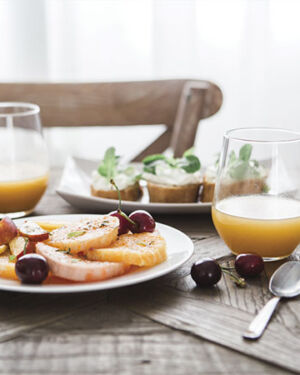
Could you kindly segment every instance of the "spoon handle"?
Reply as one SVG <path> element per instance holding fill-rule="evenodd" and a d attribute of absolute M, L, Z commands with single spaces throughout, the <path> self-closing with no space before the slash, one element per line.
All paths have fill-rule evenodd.
<path fill-rule="evenodd" d="M 280 300 L 280 297 L 274 297 L 269 301 L 268 301 L 266 305 L 263 307 L 252 321 L 247 330 L 243 335 L 244 338 L 251 339 L 257 339 L 261 336 L 269 321 L 277 305 Z"/>

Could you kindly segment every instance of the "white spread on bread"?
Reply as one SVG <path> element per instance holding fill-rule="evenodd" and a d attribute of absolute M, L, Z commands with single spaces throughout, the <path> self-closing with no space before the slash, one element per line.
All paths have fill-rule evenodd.
<path fill-rule="evenodd" d="M 155 174 L 150 173 L 146 172 L 143 173 L 143 178 L 148 181 L 157 184 L 161 185 L 176 186 L 181 186 L 191 184 L 199 184 L 201 181 L 201 175 L 199 171 L 192 173 L 187 173 L 184 169 L 180 168 L 176 168 L 172 167 L 165 163 L 158 163 L 155 168 Z"/>
<path fill-rule="evenodd" d="M 136 177 L 137 173 L 129 174 L 124 173 L 126 172 L 119 172 L 121 173 L 117 173 L 114 177 L 114 180 L 120 191 L 121 190 L 125 189 L 128 187 L 135 184 L 136 180 Z M 115 190 L 115 189 L 108 180 L 107 178 L 100 175 L 96 169 L 92 173 L 92 184 L 94 189 L 97 190 L 105 190 L 103 191 Z"/>

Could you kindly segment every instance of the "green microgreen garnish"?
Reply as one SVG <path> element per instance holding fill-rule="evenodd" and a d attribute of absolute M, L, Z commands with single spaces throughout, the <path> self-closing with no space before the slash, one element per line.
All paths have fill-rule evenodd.
<path fill-rule="evenodd" d="M 239 152 L 239 159 L 245 161 L 249 161 L 252 151 L 252 146 L 249 144 L 244 144 L 246 145 L 242 146 Z"/>
<path fill-rule="evenodd" d="M 78 237 L 86 233 L 83 229 L 82 231 L 77 231 L 68 233 L 67 236 L 69 238 Z"/>
<path fill-rule="evenodd" d="M 181 158 L 168 157 L 164 155 L 160 154 L 156 154 L 148 156 L 143 159 L 144 168 L 144 172 L 150 173 L 152 174 L 156 174 L 156 165 L 163 163 L 167 164 L 170 168 L 179 168 L 183 169 L 186 173 L 194 173 L 201 169 L 201 164 L 199 159 L 194 153 L 194 148 L 192 147 L 184 152 Z"/>
<path fill-rule="evenodd" d="M 166 162 L 167 158 L 165 155 L 161 154 L 152 154 L 154 155 L 150 155 L 144 158 L 142 162 L 143 162 L 144 165 L 148 165 L 151 164 L 156 161 L 161 160 L 165 160 Z"/>
<path fill-rule="evenodd" d="M 98 172 L 101 176 L 106 177 L 109 182 L 115 175 L 117 170 L 117 166 L 119 161 L 119 157 L 115 153 L 115 147 L 111 147 L 106 150 L 106 151 L 103 159 L 100 164 L 98 168 Z"/>
<path fill-rule="evenodd" d="M 258 160 L 250 159 L 252 151 L 252 145 L 246 144 L 240 148 L 238 158 L 233 150 L 230 152 L 228 163 L 228 172 L 231 178 L 238 180 L 243 180 L 246 176 L 256 178 L 260 176 L 258 169 L 259 165 Z"/>
<path fill-rule="evenodd" d="M 268 193 L 270 191 L 270 187 L 265 183 L 263 186 L 262 191 L 264 193 Z"/>
<path fill-rule="evenodd" d="M 100 164 L 98 168 L 98 172 L 101 176 L 106 178 L 108 182 L 109 181 L 114 178 L 120 173 L 127 175 L 129 177 L 135 182 L 140 180 L 142 176 L 141 174 L 137 174 L 137 170 L 133 165 L 129 165 L 125 168 L 119 165 L 120 160 L 120 156 L 116 155 L 115 147 L 111 147 L 106 150 L 103 159 Z"/>
<path fill-rule="evenodd" d="M 188 173 L 193 173 L 199 170 L 201 166 L 200 162 L 197 156 L 193 155 L 187 155 L 182 161 L 177 164 Z"/>
<path fill-rule="evenodd" d="M 9 262 L 14 262 L 16 260 L 16 256 L 14 255 L 10 255 L 9 258 Z"/>

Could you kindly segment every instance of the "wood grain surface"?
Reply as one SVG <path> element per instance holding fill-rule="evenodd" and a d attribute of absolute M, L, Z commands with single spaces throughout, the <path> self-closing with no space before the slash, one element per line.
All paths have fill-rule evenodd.
<path fill-rule="evenodd" d="M 28 295 L 0 292 L 0 374 L 138 374 L 261 374 L 281 374 L 300 373 L 300 358 L 298 354 L 300 347 L 300 299 L 296 298 L 282 303 L 261 340 L 257 342 L 247 342 L 242 339 L 241 334 L 252 318 L 270 297 L 267 286 L 268 278 L 273 270 L 270 265 L 261 277 L 251 280 L 245 289 L 237 288 L 227 277 L 223 277 L 217 287 L 208 289 L 196 289 L 189 274 L 191 265 L 195 259 L 205 256 L 217 257 L 220 262 L 229 263 L 232 258 L 227 248 L 216 234 L 209 215 L 173 216 L 157 216 L 158 221 L 171 225 L 190 235 L 195 245 L 195 253 L 189 261 L 177 270 L 159 279 L 135 286 L 112 291 L 50 296 Z M 79 213 L 53 193 L 61 171 L 53 169 L 51 186 L 33 214 Z"/>

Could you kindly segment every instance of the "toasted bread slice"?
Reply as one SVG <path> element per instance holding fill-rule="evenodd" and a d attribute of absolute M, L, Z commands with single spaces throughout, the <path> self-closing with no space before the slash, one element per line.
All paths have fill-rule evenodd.
<path fill-rule="evenodd" d="M 36 244 L 36 252 L 46 258 L 48 262 L 51 273 L 56 276 L 69 280 L 78 281 L 99 281 L 108 279 L 117 276 L 122 275 L 130 269 L 130 266 L 120 263 L 104 262 L 90 261 L 78 256 L 74 256 L 66 253 L 66 252 L 41 242 Z"/>
<path fill-rule="evenodd" d="M 75 223 L 71 223 L 61 227 L 51 232 L 49 239 L 46 241 L 48 245 L 55 247 L 62 250 L 66 250 L 73 254 L 89 250 L 90 249 L 106 247 L 108 246 L 117 239 L 119 225 L 119 221 L 117 217 L 106 215 L 100 215 L 95 218 L 87 218 Z"/>
<path fill-rule="evenodd" d="M 196 202 L 198 198 L 198 195 L 200 184 L 190 184 L 179 186 L 171 186 L 156 184 L 147 181 L 148 193 L 149 191 L 150 202 L 163 203 L 189 203 Z"/>
<path fill-rule="evenodd" d="M 129 186 L 125 189 L 120 190 L 121 198 L 124 201 L 136 201 L 141 197 L 142 193 L 142 191 L 140 187 L 139 182 L 135 182 L 135 184 Z M 118 194 L 116 190 L 98 190 L 94 189 L 93 185 L 91 185 L 91 193 L 93 196 L 117 200 L 118 198 Z"/>
<path fill-rule="evenodd" d="M 10 262 L 9 258 L 10 254 L 9 251 L 6 251 L 6 252 L 0 255 L 0 277 L 3 278 L 9 279 L 16 280 L 18 279 L 15 272 L 15 264 L 14 262 Z"/>
<path fill-rule="evenodd" d="M 201 196 L 201 201 L 204 202 L 212 202 L 213 200 L 214 195 L 215 183 L 208 181 L 204 177 L 202 189 Z"/>
<path fill-rule="evenodd" d="M 219 193 L 219 199 L 223 199 L 230 196 L 237 195 L 245 195 L 258 194 L 262 192 L 263 192 L 265 185 L 265 179 L 263 178 L 257 178 L 255 179 L 247 179 L 230 183 L 222 183 L 220 184 Z"/>
<path fill-rule="evenodd" d="M 162 262 L 167 259 L 165 240 L 160 236 L 158 232 L 150 233 L 143 232 L 145 233 L 129 234 L 125 234 L 120 236 L 117 241 L 112 244 L 111 247 L 93 250 L 89 250 L 86 254 L 88 259 L 93 260 L 103 261 L 122 262 L 128 264 L 140 266 L 153 266 Z"/>

